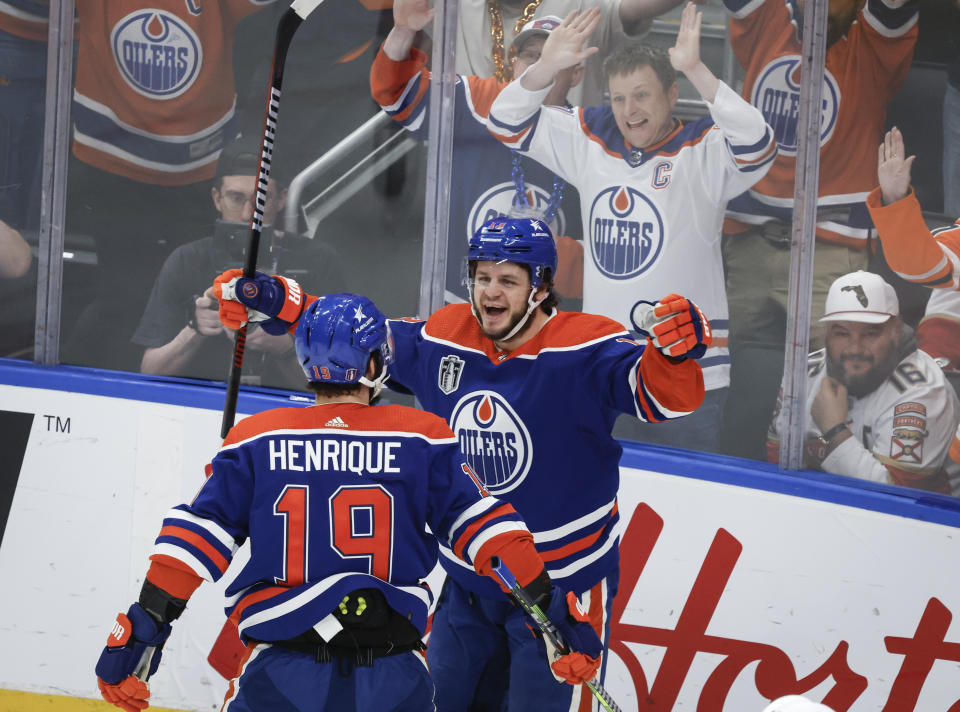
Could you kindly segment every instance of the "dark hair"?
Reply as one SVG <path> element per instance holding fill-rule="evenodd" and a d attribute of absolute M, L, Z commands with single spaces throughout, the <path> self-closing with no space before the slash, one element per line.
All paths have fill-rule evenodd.
<path fill-rule="evenodd" d="M 677 82 L 677 74 L 670 61 L 668 53 L 663 49 L 640 43 L 628 43 L 620 46 L 603 61 L 603 72 L 605 81 L 609 82 L 610 76 L 625 75 L 647 66 L 651 67 L 658 78 L 665 93 Z"/>
<path fill-rule="evenodd" d="M 552 271 L 548 267 L 545 271 L 542 284 L 548 288 L 548 294 L 545 298 L 538 306 L 545 314 L 550 315 L 555 307 L 559 305 L 560 301 L 560 297 L 556 292 L 554 288 Z M 478 261 L 473 260 L 468 263 L 469 276 L 471 280 L 475 278 Z M 530 266 L 526 264 L 517 262 L 511 262 L 511 264 L 516 264 L 524 269 L 528 277 L 532 282 L 532 271 Z"/>
<path fill-rule="evenodd" d="M 327 383 L 320 381 L 307 381 L 307 388 L 317 395 L 328 398 L 358 395 L 365 386 L 359 383 L 352 384 L 336 383 Z M 380 376 L 383 366 L 383 358 L 380 351 L 375 351 L 370 354 L 370 358 L 374 361 L 375 378 Z"/>
<path fill-rule="evenodd" d="M 337 397 L 358 395 L 363 384 L 345 384 L 337 383 L 307 382 L 307 388 L 319 396 L 330 398 Z"/>

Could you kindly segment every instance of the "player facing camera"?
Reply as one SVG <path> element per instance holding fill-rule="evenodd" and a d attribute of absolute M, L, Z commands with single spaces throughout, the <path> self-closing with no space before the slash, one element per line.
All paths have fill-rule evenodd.
<path fill-rule="evenodd" d="M 538 306 L 545 316 L 551 315 L 560 300 L 553 289 L 553 277 L 556 272 L 558 259 L 554 237 L 545 221 L 527 218 L 495 218 L 486 222 L 469 241 L 467 258 L 469 279 L 467 283 L 474 315 L 488 338 L 505 343 L 523 335 L 533 323 L 530 317 Z"/>

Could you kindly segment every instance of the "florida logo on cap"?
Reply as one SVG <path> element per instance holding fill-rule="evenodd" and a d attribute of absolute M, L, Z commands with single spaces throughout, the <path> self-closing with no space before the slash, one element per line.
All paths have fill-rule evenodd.
<path fill-rule="evenodd" d="M 840 292 L 853 291 L 860 305 L 865 308 L 868 306 L 869 302 L 862 286 L 858 284 L 856 285 L 849 285 L 841 287 Z"/>

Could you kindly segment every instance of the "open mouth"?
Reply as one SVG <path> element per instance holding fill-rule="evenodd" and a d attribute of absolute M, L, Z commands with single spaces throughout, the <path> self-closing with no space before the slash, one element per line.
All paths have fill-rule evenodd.
<path fill-rule="evenodd" d="M 640 128 L 644 126 L 648 123 L 648 119 L 645 118 L 637 121 L 627 121 L 627 127 L 630 129 L 635 129 Z"/>
<path fill-rule="evenodd" d="M 484 313 L 492 318 L 496 318 L 502 315 L 507 311 L 506 307 L 492 306 L 484 306 Z"/>

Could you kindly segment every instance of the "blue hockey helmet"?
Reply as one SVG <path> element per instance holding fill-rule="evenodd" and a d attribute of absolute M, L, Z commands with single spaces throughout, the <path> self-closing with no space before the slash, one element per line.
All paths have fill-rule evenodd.
<path fill-rule="evenodd" d="M 365 297 L 347 293 L 320 296 L 310 305 L 300 319 L 295 334 L 295 347 L 299 361 L 309 382 L 343 384 L 360 384 L 370 386 L 377 395 L 386 379 L 388 365 L 392 360 L 392 341 L 386 318 L 371 300 Z M 381 353 L 383 368 L 377 378 L 372 381 L 365 376 L 370 356 L 377 352 Z"/>
<path fill-rule="evenodd" d="M 556 245 L 551 230 L 545 221 L 527 218 L 496 217 L 485 222 L 469 241 L 467 261 L 491 261 L 496 262 L 507 261 L 528 265 L 531 271 L 531 286 L 535 291 L 542 286 L 548 269 L 551 280 L 556 273 L 558 259 Z"/>

